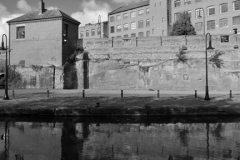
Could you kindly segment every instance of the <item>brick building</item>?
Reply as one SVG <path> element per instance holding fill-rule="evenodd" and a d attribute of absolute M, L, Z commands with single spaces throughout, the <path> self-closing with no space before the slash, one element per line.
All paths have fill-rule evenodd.
<path fill-rule="evenodd" d="M 104 22 L 92 24 L 91 23 L 84 25 L 86 26 L 79 27 L 79 36 L 77 37 L 82 38 L 108 38 L 109 36 L 108 25 L 108 21 L 106 21 Z"/>
<path fill-rule="evenodd" d="M 11 54 L 11 65 L 16 64 L 17 66 L 20 62 L 21 65 L 40 65 L 47 66 L 51 65 L 58 66 L 62 66 L 65 62 L 68 57 L 73 51 L 74 47 L 74 43 L 78 38 L 78 27 L 80 23 L 63 12 L 57 9 L 53 10 L 49 10 L 45 9 L 45 5 L 43 0 L 39 1 L 39 11 L 32 12 L 11 20 L 7 22 L 9 25 L 10 48 L 12 49 Z"/>
<path fill-rule="evenodd" d="M 108 17 L 109 21 L 109 36 L 112 37 L 139 37 L 150 36 L 151 34 L 151 27 L 150 29 L 152 18 L 151 20 L 150 11 L 150 4 L 149 0 L 138 3 L 126 6 L 122 6 L 109 13 Z"/>
<path fill-rule="evenodd" d="M 178 0 L 171 0 L 171 6 L 172 12 L 171 17 L 175 22 L 179 17 L 179 13 L 184 11 L 188 12 L 191 16 L 191 21 L 196 30 L 197 34 L 211 33 L 212 34 L 232 34 L 234 28 L 240 29 L 240 1 L 232 0 Z"/>

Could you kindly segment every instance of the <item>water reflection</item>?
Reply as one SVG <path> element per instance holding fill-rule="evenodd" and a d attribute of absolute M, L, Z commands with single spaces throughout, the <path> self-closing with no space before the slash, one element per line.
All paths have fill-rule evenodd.
<path fill-rule="evenodd" d="M 146 125 L 145 123 L 91 123 L 86 121 L 81 123 L 70 119 L 59 122 L 47 122 L 32 122 L 10 121 L 0 122 L 0 134 L 5 136 L 0 141 L 0 159 L 3 160 L 62 160 L 189 160 L 222 159 L 240 159 L 240 122 L 219 122 L 213 123 L 209 122 L 203 123 L 154 123 Z"/>

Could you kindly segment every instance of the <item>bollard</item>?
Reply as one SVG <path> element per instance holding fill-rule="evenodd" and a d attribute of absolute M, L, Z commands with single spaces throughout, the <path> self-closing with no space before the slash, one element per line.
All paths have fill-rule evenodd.
<path fill-rule="evenodd" d="M 197 90 L 195 90 L 195 98 L 197 98 Z"/>
<path fill-rule="evenodd" d="M 96 108 L 100 107 L 100 103 L 98 103 L 100 102 L 96 103 Z"/>
<path fill-rule="evenodd" d="M 159 99 L 160 96 L 159 89 L 157 92 L 157 96 Z"/>
<path fill-rule="evenodd" d="M 230 90 L 230 98 L 232 98 L 232 90 Z"/>
<path fill-rule="evenodd" d="M 85 98 L 85 90 L 83 90 L 82 95 L 83 98 Z"/>
<path fill-rule="evenodd" d="M 49 99 L 49 89 L 47 87 L 47 96 Z"/>
<path fill-rule="evenodd" d="M 15 98 L 15 94 L 13 89 L 12 91 L 12 95 L 14 99 Z"/>
<path fill-rule="evenodd" d="M 121 90 L 121 98 L 123 98 L 123 90 Z"/>

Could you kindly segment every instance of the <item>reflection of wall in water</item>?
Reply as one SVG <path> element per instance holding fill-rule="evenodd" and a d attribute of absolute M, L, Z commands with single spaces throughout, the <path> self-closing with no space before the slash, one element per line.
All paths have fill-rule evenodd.
<path fill-rule="evenodd" d="M 10 129 L 10 149 L 9 158 L 10 160 L 14 159 L 15 160 L 15 155 L 19 155 L 19 154 L 25 158 L 23 159 L 36 159 L 40 157 L 43 159 L 48 158 L 46 159 L 57 160 L 61 159 L 61 140 L 60 142 L 61 135 L 61 131 L 62 125 L 58 123 L 56 123 L 54 128 L 52 123 L 50 124 L 37 122 L 33 123 L 29 122 L 9 122 L 10 126 L 9 131 Z"/>
<path fill-rule="evenodd" d="M 209 156 L 216 158 L 237 158 L 240 154 L 240 123 L 219 123 L 209 125 L 209 146 L 207 146 L 207 131 L 206 124 L 184 124 L 178 123 L 176 124 L 155 124 L 146 127 L 143 125 L 135 124 L 100 124 L 99 128 L 95 125 L 90 125 L 90 134 L 88 139 L 85 143 L 85 146 L 83 150 L 84 154 L 89 154 L 89 148 L 92 148 L 91 152 L 95 152 L 95 156 L 107 155 L 111 156 L 111 148 L 113 147 L 113 152 L 115 158 L 123 156 L 137 157 L 142 157 L 169 158 L 170 155 L 174 156 L 179 155 L 183 157 L 186 156 L 191 159 L 193 157 L 207 158 L 207 148 L 209 148 Z"/>

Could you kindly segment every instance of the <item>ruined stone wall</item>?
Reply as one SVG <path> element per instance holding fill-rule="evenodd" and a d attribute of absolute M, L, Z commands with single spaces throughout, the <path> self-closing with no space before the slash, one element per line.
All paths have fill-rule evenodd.
<path fill-rule="evenodd" d="M 172 90 L 205 90 L 206 76 L 205 55 L 205 36 L 180 36 L 176 37 L 159 37 L 137 38 L 94 39 L 84 39 L 79 41 L 81 44 L 89 54 L 88 66 L 89 78 L 89 88 L 94 89 L 149 89 Z M 208 51 L 208 60 L 209 86 L 210 90 L 240 90 L 240 82 L 239 78 L 240 74 L 240 64 L 239 49 L 240 35 L 229 35 L 229 42 L 221 42 L 221 35 L 214 35 L 212 38 L 212 46 L 216 49 L 213 51 Z M 84 84 L 83 83 L 83 71 L 84 71 L 82 55 L 79 55 L 76 65 L 78 80 L 78 84 Z M 223 65 L 219 68 L 215 66 L 213 62 L 209 62 L 209 58 L 213 56 L 217 50 L 225 53 L 218 58 L 223 60 Z M 179 54 L 179 50 L 183 45 L 187 47 L 186 54 L 188 59 L 187 63 L 183 63 L 177 62 L 176 54 Z M 79 88 L 83 88 L 83 85 L 79 85 Z"/>
<path fill-rule="evenodd" d="M 28 88 L 26 89 L 33 88 L 45 88 L 54 89 L 63 88 L 63 72 L 62 68 L 56 67 L 46 67 L 34 65 L 28 66 L 27 67 L 15 66 L 14 65 L 9 68 L 9 85 L 10 89 L 13 88 Z"/>

